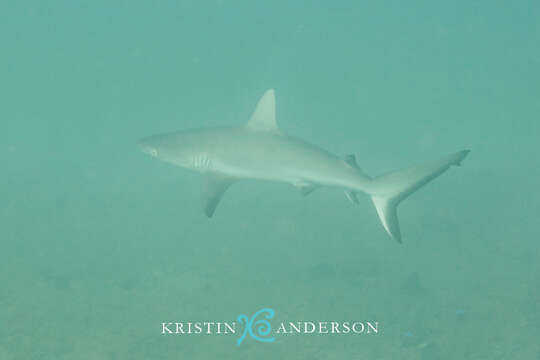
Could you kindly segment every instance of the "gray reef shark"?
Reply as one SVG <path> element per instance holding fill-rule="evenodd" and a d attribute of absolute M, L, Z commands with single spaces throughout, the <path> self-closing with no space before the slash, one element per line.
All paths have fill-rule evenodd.
<path fill-rule="evenodd" d="M 204 212 L 208 217 L 212 216 L 221 198 L 230 185 L 241 179 L 251 179 L 284 182 L 294 185 L 305 195 L 322 186 L 329 186 L 343 189 L 348 199 L 354 203 L 358 203 L 357 192 L 367 193 L 371 198 L 384 228 L 391 237 L 401 243 L 401 236 L 397 213 L 397 207 L 400 202 L 421 187 L 444 172 L 452 165 L 459 165 L 470 151 L 465 150 L 442 157 L 438 160 L 396 171 L 373 178 L 364 173 L 357 164 L 354 155 L 348 155 L 342 158 L 298 138 L 283 134 L 276 125 L 274 89 L 269 89 L 260 99 L 250 119 L 244 126 L 233 128 L 219 128 L 195 129 L 146 137 L 138 142 L 144 152 L 164 161 L 202 173 L 204 178 L 203 195 Z"/>

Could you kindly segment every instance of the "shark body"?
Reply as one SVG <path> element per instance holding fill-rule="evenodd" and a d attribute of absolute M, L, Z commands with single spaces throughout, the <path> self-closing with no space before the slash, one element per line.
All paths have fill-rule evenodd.
<path fill-rule="evenodd" d="M 301 139 L 283 134 L 277 126 L 275 115 L 275 92 L 270 88 L 258 103 L 252 116 L 245 126 L 234 128 L 217 128 L 186 130 L 174 133 L 150 136 L 138 141 L 143 151 L 161 160 L 202 173 L 204 177 L 203 196 L 204 213 L 211 218 L 221 198 L 230 185 L 241 179 L 249 179 L 273 181 L 289 183 L 297 187 L 305 196 L 320 186 L 337 187 L 343 189 L 348 199 L 358 204 L 357 192 L 367 193 L 372 199 L 384 228 L 391 237 L 401 242 L 401 236 L 397 214 L 397 204 L 420 187 L 444 172 L 452 165 L 459 165 L 469 151 L 465 150 L 444 157 L 433 162 L 390 173 L 373 179 L 363 172 L 356 162 L 354 155 L 348 155 L 342 158 Z"/>

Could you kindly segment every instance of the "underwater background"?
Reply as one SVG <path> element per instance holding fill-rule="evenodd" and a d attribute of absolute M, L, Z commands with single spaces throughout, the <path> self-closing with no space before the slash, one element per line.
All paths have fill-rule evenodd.
<path fill-rule="evenodd" d="M 536 1 L 278 1 L 5 1 L 0 1 L 0 359 L 423 359 L 540 359 L 540 248 L 539 244 L 540 182 L 540 2 Z M 466 160 L 403 202 L 399 210 L 404 245 L 387 237 L 367 196 L 357 206 L 348 202 L 342 191 L 323 188 L 304 198 L 289 184 L 242 181 L 229 189 L 211 220 L 200 209 L 200 175 L 154 160 L 142 153 L 135 143 L 143 136 L 195 127 L 240 126 L 247 121 L 257 101 L 267 88 L 276 88 L 278 126 L 286 133 L 297 136 L 341 156 L 354 152 L 361 167 L 372 176 L 468 148 L 473 150 Z M 289 335 L 267 344 L 248 339 L 236 347 L 237 336 L 162 336 L 162 321 L 234 321 L 239 314 L 251 314 L 264 307 L 274 308 L 277 320 L 379 321 L 378 335 Z"/>

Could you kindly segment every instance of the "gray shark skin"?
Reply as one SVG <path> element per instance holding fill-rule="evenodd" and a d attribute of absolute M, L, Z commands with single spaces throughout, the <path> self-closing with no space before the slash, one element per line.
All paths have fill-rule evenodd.
<path fill-rule="evenodd" d="M 348 199 L 354 203 L 358 203 L 357 192 L 367 193 L 371 197 L 384 228 L 391 237 L 401 243 L 401 236 L 397 213 L 397 207 L 400 202 L 419 188 L 444 172 L 452 165 L 459 165 L 469 152 L 469 149 L 445 156 L 429 163 L 396 171 L 374 178 L 364 173 L 357 164 L 354 155 L 347 155 L 344 159 L 301 139 L 283 134 L 277 126 L 275 115 L 275 100 L 274 89 L 269 89 L 258 103 L 252 116 L 245 126 L 234 128 L 214 128 L 189 130 L 147 137 L 140 140 L 139 144 L 144 152 L 163 161 L 202 173 L 204 178 L 203 195 L 204 213 L 211 218 L 221 198 L 230 185 L 241 179 L 263 180 L 289 183 L 297 187 L 305 196 L 320 186 L 343 188 Z"/>

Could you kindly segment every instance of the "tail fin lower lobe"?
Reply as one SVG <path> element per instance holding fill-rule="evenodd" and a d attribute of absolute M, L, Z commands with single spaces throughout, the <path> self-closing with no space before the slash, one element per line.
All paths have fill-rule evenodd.
<path fill-rule="evenodd" d="M 453 165 L 459 166 L 470 150 L 464 150 L 459 152 L 446 156 L 436 161 L 392 172 L 373 179 L 372 189 L 370 193 L 373 202 L 375 206 L 379 217 L 387 233 L 393 238 L 401 243 L 401 235 L 397 213 L 397 207 L 399 203 L 421 187 L 440 175 Z"/>

